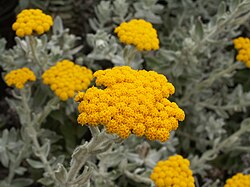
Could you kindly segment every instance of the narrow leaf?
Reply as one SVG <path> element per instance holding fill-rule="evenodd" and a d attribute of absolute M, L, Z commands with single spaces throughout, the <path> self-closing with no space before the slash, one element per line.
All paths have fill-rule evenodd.
<path fill-rule="evenodd" d="M 195 26 L 195 33 L 198 37 L 199 41 L 200 40 L 203 38 L 204 34 L 204 32 L 202 22 L 200 18 L 199 18 L 196 23 Z"/>
<path fill-rule="evenodd" d="M 43 162 L 42 164 L 41 162 L 30 159 L 27 159 L 27 161 L 32 167 L 37 169 L 44 168 Z"/>

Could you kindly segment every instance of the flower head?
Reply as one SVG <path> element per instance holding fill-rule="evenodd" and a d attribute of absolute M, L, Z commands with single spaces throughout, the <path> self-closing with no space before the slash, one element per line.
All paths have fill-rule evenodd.
<path fill-rule="evenodd" d="M 250 175 L 244 175 L 241 173 L 239 173 L 235 175 L 231 178 L 229 180 L 228 178 L 225 185 L 223 186 L 226 187 L 246 187 L 250 186 Z"/>
<path fill-rule="evenodd" d="M 14 70 L 13 70 L 7 74 L 6 74 L 4 78 L 7 85 L 10 86 L 14 85 L 16 88 L 21 89 L 23 88 L 27 81 L 35 81 L 36 79 L 36 77 L 34 73 L 28 68 L 25 67 L 20 69 Z"/>
<path fill-rule="evenodd" d="M 240 61 L 244 62 L 247 67 L 250 68 L 250 39 L 248 38 L 238 37 L 240 38 L 238 38 L 233 41 L 234 43 L 235 48 L 238 50 L 238 53 L 236 57 L 237 60 Z"/>
<path fill-rule="evenodd" d="M 104 70 L 100 70 L 94 73 L 94 77 L 96 77 L 96 87 L 93 87 L 87 90 L 85 94 L 79 93 L 75 100 L 80 102 L 78 109 L 80 113 L 78 118 L 78 122 L 83 125 L 97 125 L 101 124 L 104 125 L 108 133 L 114 133 L 123 138 L 127 138 L 132 133 L 139 137 L 144 136 L 150 140 L 159 140 L 163 142 L 169 138 L 170 131 L 178 129 L 178 121 L 184 120 L 185 115 L 175 102 L 170 102 L 167 98 L 174 93 L 175 90 L 173 85 L 169 83 L 165 76 L 152 71 L 138 70 L 133 70 L 127 66 L 122 67 L 115 67 L 112 69 Z"/>
<path fill-rule="evenodd" d="M 188 159 L 184 159 L 181 155 L 176 155 L 174 156 L 170 156 L 167 160 L 163 161 L 159 161 L 153 170 L 153 171 L 150 177 L 153 180 L 157 187 L 173 187 L 177 186 L 184 187 L 195 187 L 194 183 L 194 179 L 192 175 L 192 171 L 189 168 L 190 163 Z"/>
<path fill-rule="evenodd" d="M 116 28 L 114 32 L 118 35 L 120 41 L 123 43 L 130 45 L 134 45 L 139 51 L 143 51 L 143 50 L 147 51 L 151 50 L 155 50 L 159 49 L 159 41 L 157 37 L 157 32 L 153 27 L 151 23 L 146 21 L 142 19 L 133 19 L 131 20 L 132 21 L 120 23 L 122 24 Z"/>
<path fill-rule="evenodd" d="M 50 85 L 50 87 L 60 99 L 64 101 L 70 98 L 74 97 L 75 92 L 87 89 L 93 77 L 92 75 L 92 71 L 84 67 L 79 66 L 68 60 L 64 60 L 60 62 L 59 62 L 54 66 L 44 72 L 42 76 L 44 85 L 45 84 Z"/>
<path fill-rule="evenodd" d="M 17 19 L 15 23 L 12 25 L 12 29 L 15 31 L 17 36 L 22 37 L 31 35 L 35 33 L 36 34 L 41 35 L 46 32 L 50 30 L 50 28 L 53 24 L 53 21 L 51 16 L 45 14 L 39 9 L 26 9 L 17 15 Z"/>

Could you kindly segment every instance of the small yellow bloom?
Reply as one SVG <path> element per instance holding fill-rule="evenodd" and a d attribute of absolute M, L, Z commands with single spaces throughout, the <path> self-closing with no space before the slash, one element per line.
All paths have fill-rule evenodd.
<path fill-rule="evenodd" d="M 130 45 L 134 45 L 139 51 L 143 51 L 143 50 L 147 51 L 160 49 L 159 48 L 159 40 L 157 36 L 157 32 L 153 27 L 151 23 L 141 19 L 132 19 L 132 20 L 128 22 L 124 22 L 119 26 L 116 28 L 114 32 L 117 33 L 118 36 L 121 42 Z"/>
<path fill-rule="evenodd" d="M 228 179 L 227 180 L 225 185 L 223 186 L 226 187 L 249 187 L 250 185 L 250 174 L 246 175 L 241 174 L 243 173 L 239 173 L 235 175 L 232 178 Z"/>
<path fill-rule="evenodd" d="M 17 19 L 15 23 L 12 26 L 12 28 L 15 32 L 16 30 L 16 35 L 20 37 L 28 36 L 34 34 L 42 35 L 45 32 L 49 31 L 50 27 L 53 25 L 53 21 L 51 16 L 44 14 L 41 10 L 37 9 L 26 9 L 17 15 Z"/>
<path fill-rule="evenodd" d="M 80 102 L 78 109 L 80 113 L 78 117 L 78 122 L 83 125 L 87 124 L 95 126 L 101 124 L 105 126 L 107 132 L 116 134 L 122 138 L 127 138 L 130 134 L 134 134 L 139 137 L 145 136 L 148 140 L 157 140 L 164 142 L 168 139 L 171 131 L 177 129 L 178 125 L 178 121 L 184 120 L 185 116 L 184 112 L 180 109 L 176 103 L 170 102 L 167 98 L 174 93 L 175 90 L 173 85 L 169 83 L 165 76 L 152 71 L 138 70 L 140 71 L 134 70 L 127 66 L 122 67 L 115 67 L 112 69 L 104 70 L 100 70 L 94 73 L 94 77 L 96 77 L 96 87 L 93 87 L 87 90 L 85 94 L 80 93 L 76 96 L 75 101 Z"/>
<path fill-rule="evenodd" d="M 176 155 L 174 156 L 170 156 L 167 160 L 163 161 L 159 161 L 153 170 L 152 175 L 151 173 L 150 178 L 153 180 L 157 187 L 173 187 L 177 186 L 182 187 L 195 187 L 194 183 L 194 179 L 192 175 L 192 172 L 189 167 L 189 160 L 185 159 L 180 155 Z"/>
<path fill-rule="evenodd" d="M 240 38 L 238 38 L 233 41 L 235 49 L 239 50 L 238 51 L 238 55 L 237 53 L 236 60 L 239 61 L 244 62 L 247 67 L 250 68 L 250 39 L 248 38 L 238 37 Z"/>
<path fill-rule="evenodd" d="M 7 74 L 6 74 L 4 78 L 7 85 L 10 86 L 14 85 L 16 88 L 21 89 L 23 88 L 27 81 L 34 81 L 36 80 L 36 76 L 35 75 L 30 69 L 25 67 L 26 68 L 16 69 L 18 70 L 13 70 Z"/>
<path fill-rule="evenodd" d="M 75 92 L 80 91 L 87 89 L 93 77 L 92 73 L 93 72 L 85 67 L 83 67 L 79 66 L 68 60 L 64 60 L 60 62 L 59 62 L 54 66 L 49 69 L 43 73 L 42 77 L 44 85 L 45 84 L 50 85 L 51 90 L 55 92 L 55 93 L 61 100 L 65 101 L 69 98 L 70 98 L 74 97 L 75 93 Z"/>

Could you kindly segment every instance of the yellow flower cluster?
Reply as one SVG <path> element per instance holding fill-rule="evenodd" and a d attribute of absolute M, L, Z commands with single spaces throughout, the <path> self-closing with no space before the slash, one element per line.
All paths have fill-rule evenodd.
<path fill-rule="evenodd" d="M 104 70 L 100 70 L 94 73 L 94 77 L 96 77 L 96 87 L 93 87 L 87 90 L 85 94 L 79 93 L 75 99 L 75 101 L 80 102 L 78 109 L 80 113 L 77 121 L 81 124 L 96 125 L 100 124 L 104 125 L 108 133 L 114 133 L 125 139 L 132 133 L 139 137 L 144 136 L 150 140 L 159 140 L 162 142 L 166 141 L 169 137 L 170 131 L 178 129 L 178 121 L 184 120 L 185 116 L 184 111 L 180 109 L 176 103 L 170 102 L 167 98 L 174 93 L 175 89 L 173 85 L 169 83 L 165 76 L 152 71 L 138 70 L 133 70 L 127 66 L 115 67 L 112 69 Z"/>
<path fill-rule="evenodd" d="M 157 187 L 195 187 L 194 183 L 194 179 L 192 175 L 192 171 L 189 168 L 190 163 L 188 159 L 184 159 L 181 155 L 177 155 L 173 156 L 170 156 L 168 160 L 163 161 L 159 161 L 153 170 L 153 171 L 150 177 L 153 180 Z"/>
<path fill-rule="evenodd" d="M 14 85 L 16 88 L 21 89 L 22 89 L 27 81 L 35 81 L 36 79 L 36 77 L 34 73 L 28 68 L 25 67 L 20 69 L 14 70 L 13 70 L 7 74 L 6 74 L 4 78 L 7 85 L 10 86 Z"/>
<path fill-rule="evenodd" d="M 238 53 L 236 57 L 237 61 L 241 61 L 244 62 L 247 67 L 250 68 L 250 39 L 248 38 L 238 37 L 240 38 L 238 38 L 233 41 L 234 43 L 235 48 L 238 50 Z"/>
<path fill-rule="evenodd" d="M 250 175 L 244 175 L 241 173 L 239 173 L 235 175 L 231 178 L 229 180 L 228 178 L 225 185 L 223 186 L 226 187 L 250 187 Z"/>
<path fill-rule="evenodd" d="M 136 47 L 139 51 L 143 51 L 143 50 L 147 51 L 160 49 L 159 48 L 159 41 L 157 36 L 157 32 L 153 27 L 151 23 L 141 19 L 132 19 L 131 21 L 122 23 L 116 28 L 114 32 L 118 35 L 120 41 L 123 43 L 136 46 Z"/>
<path fill-rule="evenodd" d="M 53 21 L 51 16 L 44 14 L 41 10 L 37 9 L 26 9 L 17 15 L 17 19 L 15 23 L 12 25 L 12 29 L 15 31 L 17 36 L 22 37 L 31 35 L 35 33 L 39 35 L 41 35 L 45 32 L 49 31 L 51 26 L 53 25 Z"/>
<path fill-rule="evenodd" d="M 64 60 L 60 62 L 59 62 L 54 66 L 44 72 L 42 76 L 44 85 L 45 84 L 50 85 L 50 87 L 61 100 L 65 101 L 69 98 L 75 97 L 74 96 L 75 92 L 87 89 L 93 77 L 92 73 L 93 72 L 85 67 L 83 67 L 79 66 L 68 60 Z"/>

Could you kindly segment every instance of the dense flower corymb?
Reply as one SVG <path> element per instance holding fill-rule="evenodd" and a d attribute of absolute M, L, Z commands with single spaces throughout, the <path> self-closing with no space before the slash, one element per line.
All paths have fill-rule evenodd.
<path fill-rule="evenodd" d="M 44 85 L 45 84 L 50 85 L 50 87 L 60 99 L 64 101 L 70 98 L 74 97 L 75 92 L 87 89 L 93 77 L 92 73 L 93 72 L 85 67 L 83 67 L 79 66 L 68 60 L 64 60 L 62 61 L 57 63 L 57 64 L 46 71 L 44 73 L 42 76 Z"/>
<path fill-rule="evenodd" d="M 93 87 L 87 90 L 85 94 L 79 93 L 75 99 L 76 101 L 80 102 L 78 109 L 80 113 L 77 121 L 81 124 L 96 125 L 101 124 L 105 126 L 107 132 L 116 134 L 122 138 L 127 138 L 132 133 L 139 137 L 144 136 L 150 140 L 159 140 L 163 142 L 169 138 L 170 131 L 178 129 L 178 121 L 184 120 L 185 115 L 175 102 L 170 102 L 167 98 L 174 93 L 175 90 L 173 85 L 169 83 L 165 76 L 152 71 L 138 70 L 133 70 L 127 66 L 122 67 L 115 67 L 112 69 L 96 71 L 93 76 L 96 77 L 96 87 Z"/>
<path fill-rule="evenodd" d="M 170 156 L 167 160 L 163 161 L 159 161 L 153 170 L 153 171 L 150 177 L 153 180 L 157 187 L 176 187 L 174 186 L 183 187 L 195 187 L 194 183 L 194 179 L 192 175 L 192 171 L 189 168 L 189 164 L 190 166 L 189 160 L 185 159 L 181 156 L 180 155 L 176 155 L 174 156 Z"/>
<path fill-rule="evenodd" d="M 244 175 L 241 173 L 239 173 L 235 175 L 231 178 L 229 180 L 228 178 L 225 185 L 223 186 L 226 187 L 249 187 L 250 185 L 250 175 Z"/>
<path fill-rule="evenodd" d="M 26 9 L 17 15 L 17 19 L 15 23 L 12 25 L 12 29 L 15 31 L 17 36 L 22 37 L 31 35 L 35 33 L 39 35 L 43 34 L 45 32 L 49 31 L 51 26 L 53 25 L 53 21 L 51 16 L 44 14 L 41 10 L 37 9 Z"/>
<path fill-rule="evenodd" d="M 238 37 L 240 38 L 235 39 L 234 41 L 234 45 L 235 47 L 238 51 L 238 53 L 236 57 L 237 60 L 240 61 L 244 62 L 247 67 L 250 68 L 250 39 L 248 38 Z"/>
<path fill-rule="evenodd" d="M 118 34 L 119 40 L 123 43 L 136 46 L 136 47 L 139 51 L 143 51 L 143 50 L 147 51 L 151 50 L 155 50 L 159 49 L 159 41 L 157 36 L 157 32 L 153 27 L 151 23 L 141 19 L 137 20 L 138 19 L 132 19 L 132 20 L 128 22 L 124 22 L 119 26 L 116 28 L 114 32 Z"/>
<path fill-rule="evenodd" d="M 7 74 L 6 74 L 4 78 L 7 85 L 10 86 L 14 85 L 16 88 L 21 89 L 23 88 L 27 81 L 35 81 L 36 79 L 36 77 L 34 73 L 28 68 L 25 67 L 20 69 L 14 70 L 13 70 Z"/>

